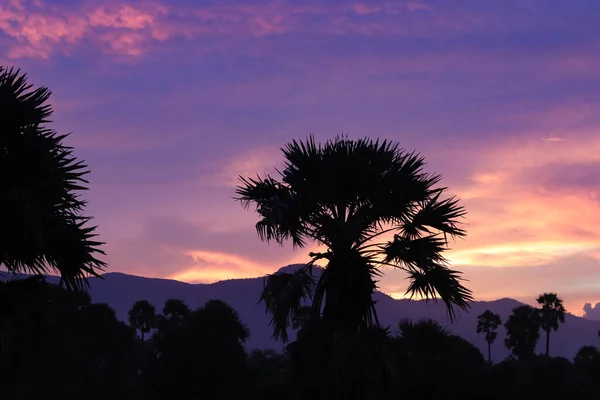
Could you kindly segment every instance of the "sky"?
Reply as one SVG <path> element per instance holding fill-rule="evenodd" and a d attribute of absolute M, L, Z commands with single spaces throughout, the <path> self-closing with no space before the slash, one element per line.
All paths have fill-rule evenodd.
<path fill-rule="evenodd" d="M 221 279 L 262 276 L 288 264 L 308 261 L 308 250 L 260 242 L 253 227 L 258 217 L 233 200 L 237 176 L 269 173 L 282 164 L 280 146 L 313 133 L 321 142 L 343 133 L 351 138 L 374 137 L 396 140 L 404 148 L 420 152 L 427 159 L 427 171 L 443 174 L 443 183 L 467 208 L 467 237 L 454 243 L 447 255 L 455 269 L 461 270 L 478 301 L 510 297 L 531 303 L 542 292 L 558 292 L 572 314 L 600 318 L 600 255 L 600 3 L 596 0 L 460 0 L 386 1 L 214 0 L 124 1 L 102 0 L 0 0 L 0 64 L 20 67 L 34 84 L 50 87 L 55 111 L 53 129 L 72 134 L 66 141 L 91 168 L 88 214 L 94 215 L 110 271 L 196 282 L 213 282 Z M 387 271 L 380 283 L 382 291 L 401 298 L 407 283 L 400 271 Z"/>

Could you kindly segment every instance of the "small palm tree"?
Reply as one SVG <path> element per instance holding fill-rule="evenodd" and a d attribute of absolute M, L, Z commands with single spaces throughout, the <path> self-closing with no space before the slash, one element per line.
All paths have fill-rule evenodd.
<path fill-rule="evenodd" d="M 53 111 L 48 103 L 51 93 L 46 87 L 33 88 L 27 81 L 26 74 L 12 68 L 8 69 L 0 66 L 0 169 L 2 177 L 2 187 L 0 191 L 0 217 L 2 224 L 0 231 L 0 263 L 10 272 L 19 272 L 44 275 L 53 270 L 60 274 L 62 284 L 69 288 L 82 288 L 87 282 L 86 277 L 98 275 L 106 265 L 95 256 L 105 253 L 98 247 L 103 243 L 95 241 L 95 227 L 86 225 L 90 218 L 82 215 L 86 202 L 80 198 L 79 192 L 86 190 L 88 167 L 73 155 L 73 149 L 62 144 L 67 135 L 59 134 L 48 126 Z"/>
<path fill-rule="evenodd" d="M 491 365 L 492 362 L 491 353 L 491 345 L 495 340 L 497 336 L 496 330 L 502 323 L 500 316 L 494 313 L 487 309 L 485 312 L 478 316 L 477 333 L 484 333 L 486 342 L 488 347 L 488 361 Z"/>
<path fill-rule="evenodd" d="M 555 293 L 544 293 L 536 299 L 537 303 L 541 306 L 540 310 L 541 326 L 546 333 L 546 340 L 545 355 L 549 357 L 550 336 L 550 332 L 558 329 L 559 325 L 565 322 L 565 318 L 566 310 L 563 304 L 563 300 Z"/>
<path fill-rule="evenodd" d="M 128 314 L 130 326 L 136 331 L 139 331 L 141 336 L 142 341 L 145 340 L 145 335 L 155 328 L 157 321 L 157 316 L 155 307 L 146 300 L 140 300 L 135 302 Z"/>

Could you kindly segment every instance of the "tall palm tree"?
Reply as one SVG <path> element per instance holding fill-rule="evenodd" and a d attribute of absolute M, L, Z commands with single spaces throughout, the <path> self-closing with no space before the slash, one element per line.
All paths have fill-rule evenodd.
<path fill-rule="evenodd" d="M 563 300 L 555 293 L 544 293 L 536 299 L 537 303 L 541 306 L 540 310 L 541 326 L 546 334 L 546 340 L 545 355 L 549 357 L 550 336 L 550 332 L 558 329 L 559 325 L 565 322 L 565 316 L 566 310 L 563 304 Z"/>
<path fill-rule="evenodd" d="M 128 314 L 130 327 L 137 331 L 139 331 L 141 336 L 142 341 L 145 340 L 145 335 L 155 328 L 157 321 L 157 316 L 155 307 L 146 300 L 139 300 L 134 303 Z"/>
<path fill-rule="evenodd" d="M 485 312 L 478 316 L 477 333 L 484 333 L 486 342 L 488 347 L 488 361 L 491 365 L 492 362 L 491 353 L 491 345 L 495 340 L 497 336 L 496 330 L 502 323 L 500 316 L 494 313 L 487 309 Z"/>
<path fill-rule="evenodd" d="M 312 261 L 295 273 L 280 273 L 268 276 L 261 298 L 272 316 L 275 337 L 287 341 L 287 329 L 296 319 L 305 301 L 311 300 L 312 318 L 321 318 L 330 332 L 360 331 L 379 325 L 372 296 L 377 287 L 376 280 L 384 266 L 404 269 L 410 281 L 407 293 L 430 299 L 439 297 L 446 304 L 450 318 L 456 317 L 456 307 L 467 309 L 472 293 L 461 284 L 460 273 L 449 268 L 442 254 L 447 245 L 447 238 L 464 237 L 465 231 L 459 227 L 459 219 L 465 215 L 465 210 L 454 197 L 444 198 L 447 188 L 437 186 L 442 176 L 424 172 L 424 158 L 413 152 L 405 152 L 394 142 L 366 139 L 352 140 L 339 136 L 321 145 L 310 137 L 304 141 L 292 141 L 282 149 L 285 161 L 278 180 L 271 176 L 251 178 L 240 177 L 241 184 L 236 188 L 237 198 L 246 208 L 253 204 L 260 217 L 256 229 L 260 239 L 280 243 L 291 240 L 294 247 L 304 247 L 310 240 L 326 248 L 324 252 L 308 253 Z M 323 260 L 326 265 L 316 284 L 311 273 L 313 264 Z M 387 234 L 391 238 L 383 244 L 377 241 Z"/>
<path fill-rule="evenodd" d="M 41 275 L 54 271 L 60 274 L 62 284 L 69 288 L 84 288 L 88 276 L 98 276 L 106 265 L 95 256 L 105 253 L 98 247 L 103 244 L 95 240 L 95 227 L 87 224 L 90 218 L 82 215 L 86 202 L 80 198 L 80 192 L 87 189 L 85 176 L 89 173 L 88 167 L 73 155 L 73 150 L 62 142 L 67 137 L 48 127 L 53 110 L 48 103 L 51 93 L 46 87 L 33 88 L 27 81 L 26 75 L 19 70 L 0 66 L 0 169 L 2 176 L 2 187 L 0 191 L 0 217 L 2 224 L 0 231 L 0 263 L 10 272 L 20 272 Z"/>
<path fill-rule="evenodd" d="M 535 351 L 536 346 L 539 339 L 540 317 L 538 310 L 528 305 L 523 305 L 513 309 L 511 314 L 505 324 L 507 335 L 505 342 L 506 347 L 511 350 L 512 354 L 518 358 L 522 359 L 533 356 Z"/>

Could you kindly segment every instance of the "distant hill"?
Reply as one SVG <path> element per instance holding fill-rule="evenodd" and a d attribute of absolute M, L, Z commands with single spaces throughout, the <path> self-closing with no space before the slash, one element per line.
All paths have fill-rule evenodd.
<path fill-rule="evenodd" d="M 269 325 L 270 318 L 265 313 L 264 305 L 258 301 L 263 285 L 263 278 L 237 279 L 222 281 L 210 284 L 190 284 L 172 280 L 140 277 L 121 273 L 105 273 L 101 279 L 94 278 L 90 280 L 90 292 L 93 302 L 106 303 L 115 309 L 119 319 L 126 320 L 128 311 L 136 300 L 145 299 L 155 305 L 158 311 L 162 310 L 165 301 L 170 298 L 177 298 L 183 300 L 192 308 L 201 307 L 207 300 L 220 299 L 228 303 L 238 311 L 243 321 L 249 326 L 251 334 L 248 344 L 248 348 L 270 348 L 280 350 L 284 345 L 271 339 L 272 329 Z M 476 334 L 476 317 L 487 309 L 499 314 L 505 322 L 513 308 L 523 303 L 508 298 L 487 302 L 479 301 L 473 302 L 469 312 L 461 312 L 459 320 L 449 325 L 444 305 L 432 302 L 404 300 L 396 300 L 383 293 L 376 293 L 378 315 L 383 325 L 392 327 L 392 331 L 396 332 L 396 324 L 402 318 L 410 318 L 416 320 L 422 318 L 432 318 L 451 329 L 453 333 L 461 336 L 477 346 L 486 354 L 486 344 L 482 336 Z M 600 323 L 568 314 L 564 325 L 551 337 L 551 355 L 572 358 L 578 349 L 585 344 L 600 347 L 598 333 Z M 500 361 L 508 356 L 509 352 L 504 345 L 504 328 L 500 328 L 498 337 L 493 346 L 493 359 Z M 544 338 L 542 334 L 538 347 L 538 352 L 543 352 Z M 294 270 L 296 266 L 289 266 L 281 269 L 288 271 Z M 57 277 L 49 277 L 48 281 L 57 283 Z"/>

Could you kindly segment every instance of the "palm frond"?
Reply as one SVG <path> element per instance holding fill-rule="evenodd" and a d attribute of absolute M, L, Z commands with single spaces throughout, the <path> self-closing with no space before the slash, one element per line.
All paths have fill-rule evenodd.
<path fill-rule="evenodd" d="M 426 266 L 434 263 L 438 263 L 442 264 L 446 262 L 445 258 L 441 255 L 446 248 L 446 241 L 438 235 L 433 235 L 415 238 L 408 237 L 399 235 L 395 235 L 392 241 L 380 247 L 384 257 L 384 262 L 395 264 L 400 267 L 404 266 L 410 270 L 418 269 L 422 266 Z"/>
<path fill-rule="evenodd" d="M 427 300 L 437 301 L 438 296 L 445 303 L 450 321 L 453 322 L 458 316 L 456 306 L 460 309 L 467 310 L 470 306 L 469 302 L 473 301 L 472 292 L 461 284 L 460 272 L 454 271 L 443 265 L 439 264 L 431 264 L 427 266 L 421 266 L 419 270 L 413 270 L 408 272 L 408 279 L 410 283 L 406 292 L 412 298 L 416 295 Z"/>
<path fill-rule="evenodd" d="M 422 234 L 434 234 L 439 231 L 452 237 L 457 237 L 464 236 L 466 232 L 462 229 L 458 227 L 459 219 L 466 215 L 465 207 L 459 206 L 458 201 L 454 196 L 440 201 L 440 197 L 445 189 L 438 189 L 430 198 L 425 201 L 421 202 L 418 211 L 407 221 L 402 226 L 403 231 L 410 237 L 416 237 Z"/>
<path fill-rule="evenodd" d="M 73 155 L 73 149 L 62 142 L 69 135 L 62 135 L 46 126 L 52 113 L 52 107 L 47 103 L 51 93 L 45 86 L 35 89 L 27 81 L 27 76 L 17 69 L 0 67 L 0 126 L 2 130 L 0 137 L 0 170 L 10 172 L 3 175 L 3 189 L 0 195 L 0 216 L 4 222 L 0 232 L 0 261 L 10 272 L 25 272 L 42 275 L 54 270 L 61 274 L 61 282 L 70 288 L 83 288 L 87 276 L 99 276 L 105 265 L 95 257 L 104 253 L 99 248 L 103 243 L 94 240 L 96 227 L 84 226 L 90 218 L 81 216 L 86 203 L 78 193 L 87 189 L 85 176 L 90 173 L 87 165 Z"/>
<path fill-rule="evenodd" d="M 281 339 L 284 343 L 288 341 L 288 334 L 287 329 L 296 321 L 302 317 L 303 302 L 309 299 L 313 296 L 315 283 L 313 278 L 306 268 L 302 268 L 294 273 L 275 273 L 266 277 L 263 291 L 259 300 L 265 303 L 267 313 L 271 314 L 272 318 L 270 323 L 274 328 L 273 338 L 277 339 Z"/>
<path fill-rule="evenodd" d="M 0 66 L 0 111 L 0 126 L 8 127 L 37 125 L 50 122 L 48 119 L 52 113 L 52 109 L 50 105 L 46 103 L 51 95 L 51 91 L 45 87 L 40 87 L 33 90 L 33 85 L 27 82 L 27 75 L 18 69 Z"/>
<path fill-rule="evenodd" d="M 249 178 L 239 177 L 241 184 L 236 187 L 237 200 L 247 209 L 252 203 L 256 204 L 256 211 L 262 218 L 256 223 L 256 230 L 261 240 L 269 241 L 273 240 L 282 245 L 286 239 L 291 239 L 295 247 L 304 247 L 306 230 L 302 220 L 306 212 L 290 190 L 270 177 L 264 178 Z"/>
<path fill-rule="evenodd" d="M 103 261 L 99 260 L 96 256 L 106 254 L 99 247 L 104 243 L 93 240 L 97 235 L 95 232 L 96 226 L 86 226 L 88 218 L 74 218 L 68 219 L 64 218 L 62 224 L 55 227 L 49 249 L 46 259 L 53 269 L 59 271 L 61 276 L 60 285 L 64 285 L 69 289 L 76 289 L 80 290 L 89 285 L 87 278 L 92 277 L 101 278 L 100 271 L 103 271 L 106 265 Z"/>

